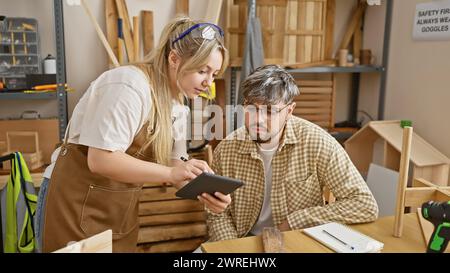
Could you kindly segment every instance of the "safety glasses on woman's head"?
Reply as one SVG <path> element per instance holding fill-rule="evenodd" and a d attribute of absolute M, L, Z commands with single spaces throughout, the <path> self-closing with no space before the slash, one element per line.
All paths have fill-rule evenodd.
<path fill-rule="evenodd" d="M 224 37 L 224 33 L 222 29 L 218 26 L 214 24 L 208 23 L 199 23 L 192 26 L 182 33 L 181 33 L 179 37 L 175 39 L 172 43 L 172 45 L 183 38 L 189 34 L 190 34 L 195 38 L 201 38 L 207 40 L 212 40 L 215 38 L 220 40 Z"/>

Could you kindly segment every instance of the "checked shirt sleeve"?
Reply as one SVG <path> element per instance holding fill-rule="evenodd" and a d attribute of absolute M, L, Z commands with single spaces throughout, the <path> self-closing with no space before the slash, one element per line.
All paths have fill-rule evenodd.
<path fill-rule="evenodd" d="M 317 167 L 317 176 L 320 184 L 327 186 L 336 198 L 336 202 L 322 206 L 317 206 L 299 210 L 288 215 L 288 221 L 292 229 L 299 229 L 322 224 L 329 222 L 340 222 L 346 224 L 369 222 L 376 220 L 378 216 L 378 206 L 372 194 L 356 168 L 353 164 L 345 151 L 339 143 L 331 141 L 325 141 L 319 151 Z"/>

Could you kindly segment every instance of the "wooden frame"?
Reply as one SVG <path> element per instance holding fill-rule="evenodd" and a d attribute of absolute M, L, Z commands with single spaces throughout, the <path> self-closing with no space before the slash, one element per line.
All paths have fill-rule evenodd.
<path fill-rule="evenodd" d="M 345 148 L 351 159 L 359 171 L 363 174 L 367 174 L 370 164 L 373 160 L 375 142 L 380 138 L 383 142 L 383 157 L 382 162 L 376 163 L 395 171 L 399 171 L 400 165 L 400 156 L 402 148 L 402 129 L 400 125 L 400 121 L 374 121 L 370 122 L 345 142 Z M 421 178 L 440 186 L 447 186 L 449 181 L 450 160 L 417 134 L 413 133 L 411 141 L 411 161 L 413 170 L 413 174 L 412 178 Z"/>
<path fill-rule="evenodd" d="M 9 154 L 15 152 L 21 152 L 29 170 L 33 170 L 38 168 L 44 165 L 43 158 L 43 153 L 40 149 L 39 137 L 39 133 L 36 131 L 6 131 L 6 152 L 3 154 Z M 11 166 L 9 161 L 5 161 L 7 162 L 3 162 L 3 170 L 10 170 Z"/>
<path fill-rule="evenodd" d="M 266 64 L 278 64 L 282 65 L 293 64 L 302 64 L 306 63 L 319 62 L 331 57 L 332 53 L 332 43 L 326 41 L 326 37 L 332 37 L 333 33 L 329 28 L 333 27 L 334 23 L 334 9 L 332 3 L 329 10 L 327 6 L 327 0 L 256 0 L 256 13 L 260 20 L 262 29 L 264 51 Z M 227 7 L 226 45 L 230 52 L 231 66 L 240 66 L 243 56 L 248 12 L 247 1 L 237 0 L 228 0 Z M 327 11 L 330 11 L 331 18 L 327 18 Z"/>
<path fill-rule="evenodd" d="M 403 225 L 405 208 L 410 207 L 414 208 L 419 207 L 424 203 L 431 200 L 441 202 L 447 202 L 450 198 L 450 187 L 441 187 L 423 179 L 417 178 L 413 180 L 413 187 L 409 188 L 407 187 L 409 166 L 413 131 L 411 127 L 407 127 L 403 129 L 403 136 L 399 180 L 397 192 L 397 200 L 394 224 L 394 237 L 401 237 L 403 233 Z M 429 228 L 425 228 L 424 221 L 420 221 L 425 242 L 427 245 L 429 237 Z M 418 215 L 420 220 L 420 211 Z"/>
<path fill-rule="evenodd" d="M 193 251 L 203 243 L 206 239 L 207 234 L 206 223 L 206 212 L 203 204 L 198 201 L 181 199 L 175 196 L 176 188 L 163 183 L 147 183 L 144 187 L 140 198 L 139 213 L 139 218 L 140 230 L 139 230 L 137 251 L 149 253 L 166 252 L 182 252 Z M 212 162 L 212 148 L 208 144 L 202 151 L 190 154 L 191 157 L 207 161 L 210 166 Z"/>
<path fill-rule="evenodd" d="M 330 74 L 327 79 L 315 80 L 297 80 L 297 83 L 300 89 L 300 95 L 294 98 L 294 102 L 297 103 L 293 113 L 296 116 L 303 118 L 316 124 L 328 130 L 334 128 L 335 98 L 336 83 L 334 74 Z M 327 75 L 322 75 L 323 77 Z"/>

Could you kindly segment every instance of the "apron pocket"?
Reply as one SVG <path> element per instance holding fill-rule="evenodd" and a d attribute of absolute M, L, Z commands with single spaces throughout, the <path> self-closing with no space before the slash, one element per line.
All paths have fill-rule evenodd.
<path fill-rule="evenodd" d="M 131 231 L 135 227 L 138 220 L 138 212 L 136 208 L 138 199 L 138 194 L 140 189 L 114 189 L 91 184 L 87 193 L 82 209 L 80 226 L 87 236 L 95 235 L 108 229 L 112 229 L 113 234 L 125 234 Z"/>

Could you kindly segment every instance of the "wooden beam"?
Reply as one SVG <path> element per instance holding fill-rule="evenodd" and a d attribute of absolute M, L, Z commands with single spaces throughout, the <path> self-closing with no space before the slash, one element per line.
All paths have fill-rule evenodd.
<path fill-rule="evenodd" d="M 117 6 L 119 18 L 123 19 L 122 20 L 123 26 L 123 34 L 125 42 L 126 51 L 128 56 L 128 62 L 134 62 L 135 60 L 134 54 L 133 37 L 132 29 L 131 29 L 129 16 L 125 0 L 115 0 Z"/>
<path fill-rule="evenodd" d="M 355 10 L 348 26 L 345 34 L 340 45 L 339 49 L 347 49 L 351 40 L 352 37 L 355 32 L 356 29 L 359 24 L 360 20 L 361 20 L 367 6 L 367 4 L 365 1 L 359 3 Z"/>
<path fill-rule="evenodd" d="M 204 19 L 205 23 L 206 22 L 217 24 L 219 23 L 219 18 L 220 18 L 223 0 L 214 0 L 212 1 L 208 1 L 206 12 Z"/>
<path fill-rule="evenodd" d="M 173 240 L 176 239 L 191 238 L 203 236 L 207 235 L 206 224 L 202 222 L 198 223 L 182 224 L 171 225 L 167 225 L 151 227 L 146 227 L 140 228 L 138 238 L 138 243 L 144 243 Z"/>
<path fill-rule="evenodd" d="M 139 21 L 139 16 L 133 16 L 133 34 L 134 32 L 133 38 L 133 42 L 134 48 L 133 46 L 134 52 L 134 61 L 138 62 L 141 58 L 140 57 L 140 41 L 139 36 L 140 38 Z"/>
<path fill-rule="evenodd" d="M 154 47 L 154 42 L 153 21 L 153 11 L 143 10 L 141 11 L 142 25 L 143 39 L 144 53 L 144 58 L 149 54 Z"/>
<path fill-rule="evenodd" d="M 86 3 L 85 0 L 81 0 L 81 4 L 91 21 L 94 26 L 95 29 L 98 36 L 106 50 L 114 66 L 119 66 L 119 64 L 116 57 L 109 44 L 103 32 L 98 24 L 89 7 Z"/>
<path fill-rule="evenodd" d="M 334 25 L 336 9 L 336 0 L 328 0 L 327 3 L 326 23 L 325 32 L 326 30 L 325 39 L 325 58 L 328 59 L 333 59 L 334 39 Z"/>
<path fill-rule="evenodd" d="M 176 14 L 180 14 L 184 15 L 189 16 L 189 0 L 176 0 Z"/>
<path fill-rule="evenodd" d="M 411 146 L 413 131 L 413 127 L 406 127 L 403 129 L 403 133 L 401 159 L 399 174 L 399 182 L 398 182 L 395 219 L 394 228 L 394 237 L 401 237 L 403 230 L 403 223 L 405 204 L 406 189 L 408 180 L 409 162 L 410 160 Z"/>
<path fill-rule="evenodd" d="M 117 40 L 118 34 L 118 15 L 115 0 L 105 0 L 105 8 L 106 30 L 106 34 L 108 42 L 115 56 L 118 56 L 118 38 Z M 112 60 L 110 58 L 110 64 L 113 64 Z"/>

